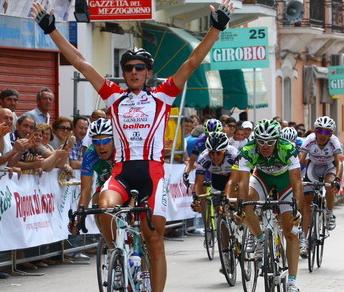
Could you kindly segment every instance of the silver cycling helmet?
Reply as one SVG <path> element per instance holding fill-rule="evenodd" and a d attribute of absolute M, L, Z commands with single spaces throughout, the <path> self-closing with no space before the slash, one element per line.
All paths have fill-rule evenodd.
<path fill-rule="evenodd" d="M 322 116 L 317 118 L 314 123 L 314 128 L 323 128 L 328 129 L 332 131 L 334 131 L 336 127 L 335 121 L 331 118 L 327 116 Z"/>
<path fill-rule="evenodd" d="M 97 135 L 112 135 L 113 134 L 112 123 L 110 119 L 109 119 L 100 118 L 95 121 L 91 123 L 89 132 L 89 136 L 92 138 Z"/>
<path fill-rule="evenodd" d="M 291 142 L 295 142 L 297 137 L 298 137 L 298 134 L 295 128 L 293 127 L 286 127 L 281 130 L 281 138 L 283 138 Z"/>
<path fill-rule="evenodd" d="M 229 143 L 229 141 L 226 134 L 222 132 L 211 132 L 207 138 L 205 145 L 208 150 L 211 151 L 220 151 L 224 150 L 228 147 Z"/>
<path fill-rule="evenodd" d="M 279 123 L 277 121 L 273 120 L 264 119 L 260 121 L 259 121 L 255 127 L 254 130 L 254 137 L 259 139 L 268 140 L 276 139 L 280 137 L 281 127 Z"/>

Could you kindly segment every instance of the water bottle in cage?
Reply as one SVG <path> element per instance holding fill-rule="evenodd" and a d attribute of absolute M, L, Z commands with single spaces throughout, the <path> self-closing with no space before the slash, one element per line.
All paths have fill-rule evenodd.
<path fill-rule="evenodd" d="M 150 273 L 149 271 L 142 271 L 141 274 L 141 287 L 140 291 L 145 292 L 150 292 L 151 290 Z"/>
<path fill-rule="evenodd" d="M 139 289 L 141 277 L 140 278 L 141 270 L 141 259 L 140 255 L 136 252 L 133 252 L 129 258 L 129 264 L 132 277 L 135 283 L 135 289 Z"/>

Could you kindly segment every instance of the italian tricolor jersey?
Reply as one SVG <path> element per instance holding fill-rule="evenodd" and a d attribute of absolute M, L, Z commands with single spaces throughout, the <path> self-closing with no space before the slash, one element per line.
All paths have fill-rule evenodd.
<path fill-rule="evenodd" d="M 124 90 L 116 83 L 106 80 L 99 92 L 99 94 L 105 102 L 109 113 L 111 114 L 113 127 L 114 142 L 116 153 L 114 160 L 118 162 L 133 160 L 146 160 L 163 161 L 164 139 L 165 130 L 172 104 L 176 96 L 180 94 L 181 90 L 175 85 L 171 77 L 156 88 L 151 88 L 143 90 L 136 94 L 128 90 Z"/>

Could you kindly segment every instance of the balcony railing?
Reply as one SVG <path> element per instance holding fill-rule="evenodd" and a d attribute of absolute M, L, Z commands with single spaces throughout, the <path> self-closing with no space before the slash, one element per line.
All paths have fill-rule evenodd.
<path fill-rule="evenodd" d="M 332 3 L 332 30 L 336 32 L 343 32 L 343 13 L 342 15 L 343 4 L 341 0 L 333 0 Z"/>
<path fill-rule="evenodd" d="M 311 0 L 310 3 L 310 23 L 312 26 L 323 27 L 324 27 L 324 9 L 325 11 L 324 4 L 324 0 Z"/>

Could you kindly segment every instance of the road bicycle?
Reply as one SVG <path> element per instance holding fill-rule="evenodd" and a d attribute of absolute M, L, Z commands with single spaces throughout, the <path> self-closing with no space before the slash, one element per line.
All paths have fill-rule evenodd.
<path fill-rule="evenodd" d="M 314 182 L 303 182 L 303 186 L 314 186 L 314 191 L 313 200 L 311 206 L 311 221 L 308 232 L 307 236 L 308 246 L 308 268 L 311 273 L 314 269 L 315 259 L 316 257 L 317 266 L 319 269 L 322 263 L 325 240 L 329 236 L 329 232 L 326 223 L 326 191 L 325 187 L 337 186 L 330 183 L 326 183 L 322 181 L 316 181 Z"/>
<path fill-rule="evenodd" d="M 239 200 L 238 205 L 238 215 L 242 214 L 244 206 L 259 206 L 262 225 L 264 232 L 265 238 L 264 242 L 263 261 L 259 268 L 261 273 L 255 271 L 258 269 L 258 264 L 255 260 L 254 268 L 253 281 L 256 282 L 258 275 L 262 275 L 264 278 L 265 291 L 287 291 L 287 278 L 288 270 L 286 260 L 286 256 L 284 248 L 282 232 L 277 220 L 277 215 L 280 205 L 290 205 L 293 209 L 293 215 L 296 216 L 297 210 L 295 200 L 291 202 L 287 201 L 282 201 L 276 200 L 277 196 L 272 197 L 268 196 L 266 201 L 245 201 Z M 255 291 L 257 285 L 253 285 L 250 291 Z M 244 277 L 242 281 L 246 281 Z"/>
<path fill-rule="evenodd" d="M 98 248 L 103 249 L 99 253 L 100 257 L 97 263 L 97 274 L 101 272 L 98 279 L 99 291 L 104 291 L 105 288 L 107 292 L 119 291 L 124 292 L 151 292 L 150 267 L 149 255 L 144 242 L 141 231 L 141 214 L 145 214 L 149 228 L 154 231 L 151 221 L 151 210 L 145 200 L 138 202 L 139 192 L 131 189 L 130 193 L 132 199 L 130 205 L 125 207 L 117 206 L 113 208 L 90 208 L 86 209 L 82 208 L 74 212 L 69 211 L 69 218 L 73 224 L 76 216 L 79 216 L 78 224 L 78 228 L 87 234 L 87 229 L 85 225 L 85 219 L 87 215 L 96 214 L 110 214 L 113 218 L 111 225 L 111 230 L 114 230 L 114 224 L 116 224 L 116 235 L 112 234 L 114 249 L 107 249 L 107 253 L 105 257 L 104 245 Z M 103 272 L 108 274 L 105 282 Z"/>
<path fill-rule="evenodd" d="M 205 201 L 205 205 L 202 212 L 202 215 L 204 227 L 204 245 L 206 249 L 209 260 L 213 260 L 215 252 L 216 230 L 216 213 L 214 203 L 214 195 L 210 190 L 210 186 L 205 184 L 207 188 L 207 193 L 198 195 L 197 196 L 198 199 L 202 199 Z"/>
<path fill-rule="evenodd" d="M 239 219 L 236 214 L 237 210 L 236 204 L 238 199 L 225 197 L 223 193 L 219 192 L 222 196 L 219 210 L 217 218 L 217 238 L 219 254 L 222 268 L 220 268 L 230 286 L 234 286 L 236 284 L 237 274 L 237 267 L 240 263 L 242 278 L 247 279 L 242 283 L 245 284 L 244 289 L 248 288 L 247 281 L 251 279 L 252 268 L 251 261 L 249 261 L 250 255 L 246 251 L 246 244 L 248 236 L 248 231 L 247 227 L 239 222 Z"/>

